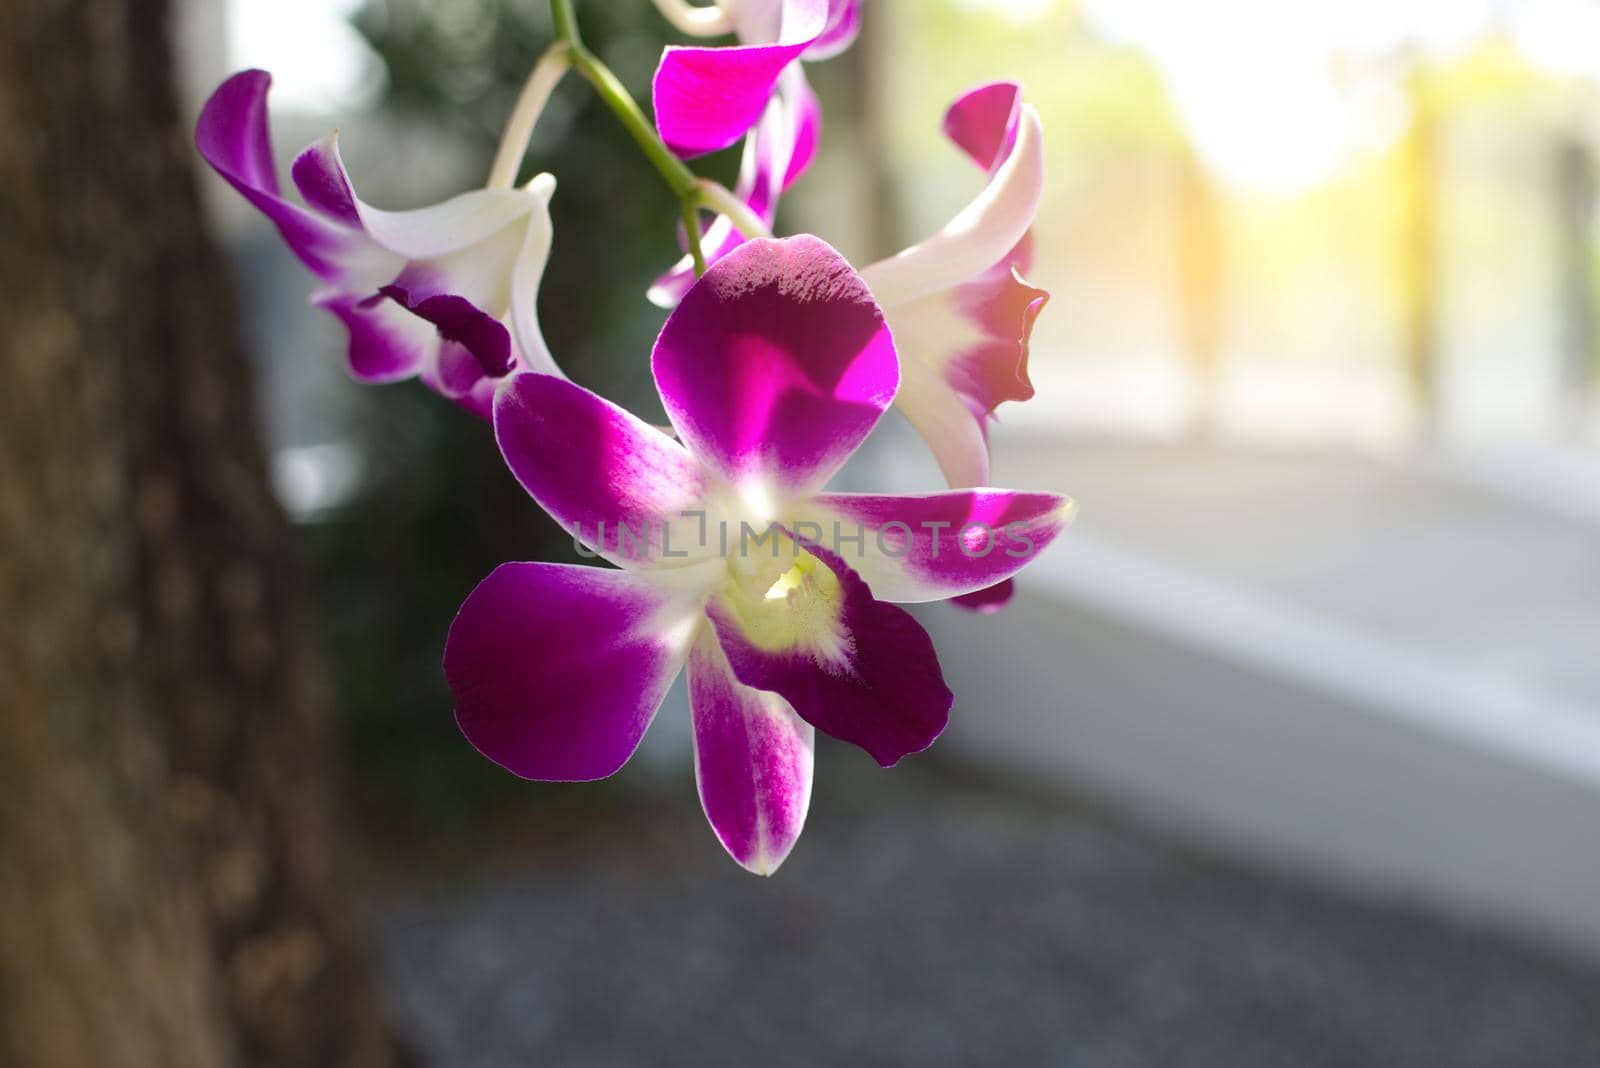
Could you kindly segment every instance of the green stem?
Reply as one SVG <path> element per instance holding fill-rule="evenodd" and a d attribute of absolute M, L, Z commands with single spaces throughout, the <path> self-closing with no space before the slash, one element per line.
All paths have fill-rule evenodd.
<path fill-rule="evenodd" d="M 699 202 L 695 175 L 663 143 L 637 103 L 613 73 L 584 45 L 579 34 L 571 0 L 550 0 L 555 36 L 570 47 L 572 64 L 592 86 L 629 133 L 674 194 L 687 205 L 694 206 Z"/>
<path fill-rule="evenodd" d="M 703 276 L 707 268 L 704 252 L 702 246 L 702 233 L 699 220 L 699 206 L 696 198 L 681 198 L 681 209 L 686 231 L 686 240 L 692 259 L 696 278 Z"/>

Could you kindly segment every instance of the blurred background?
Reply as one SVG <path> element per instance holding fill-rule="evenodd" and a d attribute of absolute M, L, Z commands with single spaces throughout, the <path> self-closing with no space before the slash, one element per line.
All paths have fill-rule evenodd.
<path fill-rule="evenodd" d="M 501 468 L 487 429 L 413 385 L 361 390 L 343 375 L 338 324 L 305 304 L 313 283 L 262 220 L 208 174 L 201 192 L 235 269 L 275 486 L 312 572 L 316 630 L 333 681 L 343 791 L 354 814 L 356 868 L 397 1030 L 428 1064 L 1600 1065 L 1600 14 L 1593 0 L 1212 0 L 868 0 L 863 38 L 846 56 L 808 68 L 827 111 L 819 161 L 786 202 L 780 230 L 816 232 L 861 263 L 931 233 L 977 191 L 982 178 L 938 133 L 944 106 L 974 83 L 1019 79 L 1045 120 L 1048 179 L 1032 280 L 1053 293 L 1032 340 L 1033 402 L 1002 407 L 994 438 L 996 484 L 1071 493 L 1082 517 L 994 618 L 925 607 L 958 705 L 936 749 L 883 773 L 863 754 L 821 740 L 810 827 L 783 870 L 761 882 L 727 861 L 696 809 L 683 694 L 673 693 L 635 762 L 603 785 L 527 785 L 477 757 L 456 732 L 438 665 L 446 626 L 465 593 L 501 560 L 570 558 L 571 550 Z M 541 0 L 187 0 L 174 23 L 185 117 L 233 69 L 271 69 L 276 146 L 282 162 L 334 126 L 362 194 L 382 207 L 417 207 L 480 183 L 520 83 L 551 35 Z M 524 172 L 554 171 L 556 242 L 539 309 L 553 352 L 576 379 L 650 418 L 659 416 L 645 357 L 663 316 L 642 293 L 676 253 L 672 202 L 608 114 L 576 80 L 563 85 L 537 130 Z M 588 40 L 642 101 L 668 28 L 646 0 L 578 4 Z M 936 468 L 907 427 L 889 420 L 847 477 L 908 491 L 941 488 Z M 699 169 L 730 181 L 737 158 L 724 152 Z"/>

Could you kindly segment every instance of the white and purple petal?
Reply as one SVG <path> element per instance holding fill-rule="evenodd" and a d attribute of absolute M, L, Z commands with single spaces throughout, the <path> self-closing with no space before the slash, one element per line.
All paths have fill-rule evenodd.
<path fill-rule="evenodd" d="M 902 360 L 902 387 L 895 403 L 929 445 L 951 487 L 981 486 L 989 482 L 986 422 L 999 403 L 1031 399 L 1034 392 L 1027 365 L 1032 329 L 1050 295 L 1024 279 L 1018 267 L 1027 264 L 1030 240 L 1026 238 L 1007 258 L 958 286 L 886 310 Z"/>
<path fill-rule="evenodd" d="M 893 399 L 899 380 L 898 358 L 882 314 L 859 276 L 834 249 L 812 236 L 748 241 L 711 268 L 668 318 L 658 338 L 651 363 L 668 414 L 681 439 L 702 462 L 740 489 L 793 493 L 820 487 L 864 440 Z"/>
<path fill-rule="evenodd" d="M 814 756 L 814 730 L 779 695 L 743 685 L 735 678 L 717 639 L 709 628 L 702 628 L 687 661 L 697 787 L 704 811 L 720 843 L 740 865 L 757 874 L 771 875 L 787 856 L 801 833 L 810 801 Z"/>
<path fill-rule="evenodd" d="M 902 384 L 895 401 L 896 407 L 928 445 L 948 485 L 955 487 L 983 486 L 989 482 L 990 465 L 985 411 L 974 401 L 958 393 L 930 359 L 922 354 L 914 338 L 902 340 L 897 330 L 897 347 L 905 354 L 902 360 Z"/>
<path fill-rule="evenodd" d="M 226 79 L 205 103 L 196 125 L 196 149 L 211 167 L 275 225 L 291 249 L 316 275 L 329 282 L 343 281 L 351 258 L 365 252 L 368 244 L 361 230 L 336 217 L 325 217 L 285 199 L 281 194 L 271 146 L 267 101 L 272 76 L 262 70 L 245 70 Z"/>
<path fill-rule="evenodd" d="M 956 314 L 966 321 L 974 335 L 965 345 L 949 346 L 941 356 L 946 379 L 960 392 L 974 399 L 986 414 L 1005 401 L 1026 401 L 1034 395 L 1027 365 L 1031 335 L 1038 316 L 1050 298 L 1048 292 L 1028 282 L 1023 275 L 1028 242 L 1026 238 L 1013 254 L 986 271 L 949 292 L 948 298 Z"/>
<path fill-rule="evenodd" d="M 636 574 L 594 567 L 539 563 L 508 563 L 496 569 L 469 595 L 449 630 L 443 668 L 456 704 L 456 719 L 464 735 L 484 756 L 523 778 L 550 781 L 586 781 L 607 777 L 621 768 L 632 755 L 684 660 L 693 622 L 668 593 Z"/>
<path fill-rule="evenodd" d="M 347 361 L 350 372 L 357 380 L 372 384 L 399 381 L 427 371 L 437 363 L 441 340 L 432 326 L 379 295 L 364 298 L 333 289 L 314 295 L 313 303 L 338 317 L 346 327 L 348 335 Z"/>
<path fill-rule="evenodd" d="M 538 327 L 535 302 L 549 246 L 548 202 L 555 179 L 541 174 L 523 190 L 482 190 L 419 211 L 389 212 L 370 207 L 356 195 L 340 156 L 336 134 L 312 144 L 295 159 L 290 173 L 308 208 L 291 203 L 281 195 L 271 155 L 266 103 L 270 77 L 263 71 L 247 71 L 226 80 L 207 103 L 197 124 L 196 144 L 212 166 L 276 224 L 292 248 L 328 284 L 313 301 L 340 318 L 350 333 L 349 363 L 353 376 L 368 382 L 391 381 L 419 373 L 433 389 L 452 378 L 441 366 L 440 338 L 467 346 L 483 368 L 478 377 L 502 375 L 518 365 L 557 373 Z M 480 411 L 491 392 L 475 382 L 441 391 L 457 399 L 477 397 L 468 407 Z M 428 330 L 408 320 L 415 318 L 433 324 Z"/>
<path fill-rule="evenodd" d="M 380 291 L 414 314 L 434 324 L 443 338 L 463 344 L 478 358 L 487 376 L 498 377 L 521 365 L 547 373 L 559 373 L 537 322 L 537 293 L 550 250 L 552 229 L 547 208 L 556 184 L 552 175 L 540 174 L 519 190 L 480 190 L 458 196 L 438 205 L 413 211 L 391 212 L 375 209 L 356 198 L 344 181 L 349 203 L 378 244 L 408 259 L 403 270 Z M 323 155 L 333 160 L 329 168 L 342 175 L 335 143 Z M 337 189 L 330 179 L 321 184 Z"/>
<path fill-rule="evenodd" d="M 924 495 L 820 494 L 797 507 L 804 518 L 822 528 L 824 542 L 852 548 L 847 560 L 882 600 L 908 603 L 947 599 L 979 591 L 1010 578 L 1038 556 L 1072 521 L 1077 502 L 1054 494 L 971 488 Z M 859 547 L 835 534 L 835 525 L 847 537 L 861 536 Z"/>
<path fill-rule="evenodd" d="M 705 609 L 736 678 L 745 685 L 777 694 L 816 729 L 861 747 L 886 768 L 932 744 L 945 727 L 953 701 L 927 633 L 906 610 L 876 599 L 867 583 L 837 555 L 818 545 L 805 550 L 826 572 L 813 571 L 786 593 L 767 592 L 761 603 L 749 604 L 746 593 L 734 587 L 711 598 Z M 797 602 L 785 619 L 785 602 Z"/>
<path fill-rule="evenodd" d="M 500 449 L 513 474 L 532 497 L 570 534 L 612 562 L 631 567 L 679 566 L 711 555 L 710 538 L 703 536 L 708 485 L 699 464 L 678 442 L 616 405 L 562 378 L 522 371 L 501 383 L 494 403 L 494 425 Z"/>
<path fill-rule="evenodd" d="M 1032 225 L 1043 190 L 1042 128 L 1033 106 L 1024 104 L 1019 109 L 1016 134 L 1009 151 L 1002 156 L 981 193 L 937 233 L 891 258 L 873 264 L 861 272 L 877 298 L 885 307 L 904 304 L 968 281 L 975 272 L 1002 261 L 1019 243 Z"/>
<path fill-rule="evenodd" d="M 903 385 L 896 404 L 929 445 L 951 487 L 982 486 L 989 481 L 987 421 L 1001 402 L 1027 400 L 1034 394 L 1026 366 L 1032 329 L 1050 295 L 1025 279 L 1031 256 L 1030 228 L 1042 189 L 1042 153 L 1037 114 L 1022 102 L 1020 86 L 996 82 L 965 93 L 946 111 L 945 134 L 990 176 L 982 194 L 938 234 L 919 245 L 863 271 L 890 320 L 903 361 Z"/>
<path fill-rule="evenodd" d="M 828 26 L 803 54 L 802 58 L 807 61 L 820 61 L 835 57 L 850 47 L 854 42 L 860 30 L 862 0 L 830 0 Z"/>

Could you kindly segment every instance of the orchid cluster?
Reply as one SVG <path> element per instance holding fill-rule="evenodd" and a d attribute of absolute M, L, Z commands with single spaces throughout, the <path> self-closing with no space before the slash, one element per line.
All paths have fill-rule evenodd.
<path fill-rule="evenodd" d="M 988 423 L 1000 402 L 1028 400 L 1027 339 L 1047 295 L 1024 280 L 1042 177 L 1040 118 L 1012 83 L 983 85 L 951 104 L 943 129 L 985 175 L 979 195 L 937 233 L 891 258 L 858 269 L 816 235 L 772 236 L 780 198 L 813 162 L 822 119 L 804 67 L 848 48 L 860 24 L 860 0 L 723 0 L 713 6 L 654 0 L 674 28 L 697 37 L 735 36 L 736 44 L 665 48 L 653 82 L 654 125 L 579 38 L 570 0 L 552 0 L 556 41 L 529 77 L 486 186 L 418 211 L 380 211 L 357 197 L 332 135 L 302 151 L 290 169 L 299 202 L 283 194 L 269 144 L 266 72 L 244 71 L 219 86 L 198 119 L 197 146 L 209 165 L 270 220 L 322 285 L 312 300 L 344 323 L 350 374 L 369 383 L 413 378 L 491 424 L 503 458 L 518 482 L 585 550 L 615 567 L 526 562 L 502 564 L 468 596 L 448 633 L 443 663 L 462 733 L 485 756 L 525 779 L 585 782 L 614 774 L 630 758 L 674 679 L 687 668 L 698 792 L 716 837 L 741 866 L 770 875 L 793 848 L 810 804 L 815 730 L 860 746 L 885 767 L 928 747 L 944 729 L 953 703 L 928 634 L 899 603 L 947 600 L 984 612 L 1005 605 L 1013 576 L 1068 525 L 1074 503 L 1058 495 L 989 489 Z M 649 289 L 649 299 L 671 309 L 649 360 L 671 427 L 658 428 L 564 377 L 539 330 L 536 301 L 551 242 L 552 174 L 513 184 L 541 108 L 569 70 L 580 72 L 629 130 L 681 203 L 687 254 Z M 830 493 L 826 486 L 893 405 L 926 440 L 951 489 L 920 495 Z M 743 142 L 742 170 L 733 191 L 696 177 L 683 161 Z"/>

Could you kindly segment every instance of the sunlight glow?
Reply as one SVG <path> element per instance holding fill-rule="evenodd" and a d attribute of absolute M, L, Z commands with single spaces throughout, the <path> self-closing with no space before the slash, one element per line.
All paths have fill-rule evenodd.
<path fill-rule="evenodd" d="M 1277 0 L 1218 0 L 1202 5 L 1169 0 L 1084 0 L 1084 17 L 1098 33 L 1146 49 L 1165 74 L 1180 113 L 1205 159 L 1220 177 L 1242 188 L 1288 195 L 1328 180 L 1360 149 L 1371 148 L 1372 121 L 1361 111 L 1375 99 L 1359 91 L 1362 69 L 1380 76 L 1413 52 L 1437 57 L 1461 54 L 1494 29 L 1503 29 L 1532 63 L 1562 73 L 1600 75 L 1600 6 L 1584 0 L 1537 0 L 1510 6 L 1490 0 L 1348 0 L 1335 4 L 1287 4 Z M 1405 122 L 1395 120 L 1391 101 L 1379 127 L 1398 131 Z"/>
<path fill-rule="evenodd" d="M 228 49 L 231 69 L 257 67 L 273 72 L 274 107 L 314 111 L 346 111 L 368 105 L 375 100 L 382 83 L 381 63 L 349 22 L 363 0 L 227 0 Z"/>
<path fill-rule="evenodd" d="M 1023 23 L 1040 18 L 1056 6 L 1056 0 L 955 0 L 955 7 L 970 12 L 980 12 L 991 11 L 1002 15 L 1018 23 Z"/>

